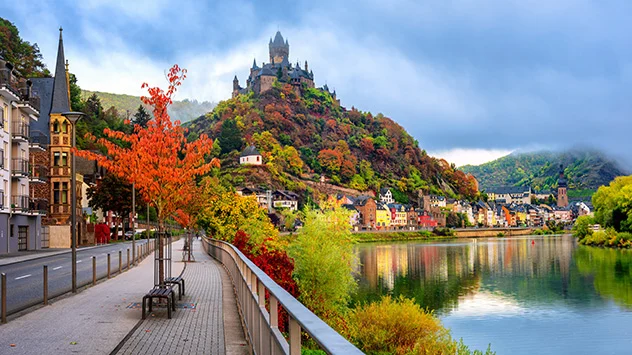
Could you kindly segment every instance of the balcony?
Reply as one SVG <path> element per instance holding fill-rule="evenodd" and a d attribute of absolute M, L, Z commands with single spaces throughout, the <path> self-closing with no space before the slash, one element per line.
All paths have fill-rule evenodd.
<path fill-rule="evenodd" d="M 16 77 L 11 73 L 12 69 L 11 65 L 5 62 L 5 67 L 0 69 L 0 95 L 4 97 L 8 100 L 17 100 L 20 98 L 20 94 L 18 82 Z"/>
<path fill-rule="evenodd" d="M 48 135 L 47 137 L 44 133 L 40 132 L 42 131 L 35 130 L 30 132 L 29 147 L 32 150 L 46 151 L 49 143 Z"/>
<path fill-rule="evenodd" d="M 46 183 L 49 174 L 48 167 L 43 165 L 32 165 L 30 168 L 30 183 Z"/>
<path fill-rule="evenodd" d="M 13 211 L 24 212 L 28 212 L 29 210 L 29 196 L 27 195 L 13 195 L 11 198 L 11 207 Z"/>
<path fill-rule="evenodd" d="M 36 96 L 30 96 L 29 94 L 25 94 L 22 99 L 17 102 L 18 107 L 24 110 L 27 114 L 32 115 L 39 115 L 40 103 L 40 98 Z"/>
<path fill-rule="evenodd" d="M 12 124 L 11 130 L 13 141 L 18 142 L 27 142 L 29 141 L 30 131 L 30 127 L 29 125 L 22 122 L 17 121 L 13 121 Z"/>
<path fill-rule="evenodd" d="M 28 177 L 29 175 L 29 161 L 25 159 L 19 158 L 13 158 L 12 161 L 11 167 L 12 177 Z"/>
<path fill-rule="evenodd" d="M 35 198 L 31 198 L 29 202 L 29 209 L 30 213 L 35 214 L 46 215 L 48 212 L 48 208 L 49 204 L 47 199 Z"/>

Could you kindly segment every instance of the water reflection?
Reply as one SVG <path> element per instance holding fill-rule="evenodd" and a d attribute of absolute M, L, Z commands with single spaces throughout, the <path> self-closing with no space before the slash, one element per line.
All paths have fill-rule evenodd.
<path fill-rule="evenodd" d="M 358 270 L 359 291 L 354 297 L 355 302 L 375 300 L 386 294 L 412 297 L 421 305 L 442 314 L 452 311 L 476 294 L 483 293 L 509 300 L 519 306 L 525 304 L 547 306 L 554 306 L 560 303 L 570 307 L 589 307 L 611 299 L 625 307 L 632 307 L 632 253 L 625 251 L 578 247 L 571 237 L 533 237 L 490 239 L 472 239 L 438 243 L 362 244 L 356 248 L 361 263 Z"/>
<path fill-rule="evenodd" d="M 490 342 L 497 354 L 629 354 L 632 347 L 632 251 L 611 250 L 578 246 L 572 238 L 568 237 L 540 237 L 473 239 L 438 243 L 362 244 L 356 248 L 361 264 L 358 270 L 359 291 L 354 297 L 354 302 L 375 300 L 386 294 L 413 298 L 421 305 L 435 311 L 455 336 L 474 348 L 486 348 Z"/>

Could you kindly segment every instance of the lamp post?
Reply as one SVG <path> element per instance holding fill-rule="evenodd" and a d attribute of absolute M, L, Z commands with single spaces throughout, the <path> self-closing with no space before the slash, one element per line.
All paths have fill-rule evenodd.
<path fill-rule="evenodd" d="M 76 224 L 76 170 L 74 149 L 76 144 L 76 123 L 84 114 L 80 112 L 67 112 L 61 114 L 71 122 L 72 130 L 72 139 L 71 162 L 71 229 L 72 267 L 72 292 L 77 293 L 77 260 L 76 249 L 77 245 Z"/>

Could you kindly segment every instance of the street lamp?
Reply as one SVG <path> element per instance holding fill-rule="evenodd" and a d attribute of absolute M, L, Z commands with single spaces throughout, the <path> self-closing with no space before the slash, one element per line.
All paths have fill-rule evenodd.
<path fill-rule="evenodd" d="M 76 143 L 76 122 L 85 114 L 80 112 L 67 112 L 61 114 L 71 122 L 72 130 L 72 139 L 71 162 L 71 235 L 72 261 L 72 292 L 77 293 L 77 260 L 76 249 L 77 245 L 76 226 L 76 182 L 75 159 L 74 151 Z"/>

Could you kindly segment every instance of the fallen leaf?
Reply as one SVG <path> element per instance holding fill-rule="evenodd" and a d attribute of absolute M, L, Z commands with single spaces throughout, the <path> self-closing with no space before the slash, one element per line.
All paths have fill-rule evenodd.
<path fill-rule="evenodd" d="M 74 341 L 69 343 L 71 344 L 69 345 L 75 345 L 78 343 Z"/>
<path fill-rule="evenodd" d="M 16 344 L 10 344 L 10 347 L 16 347 Z"/>

